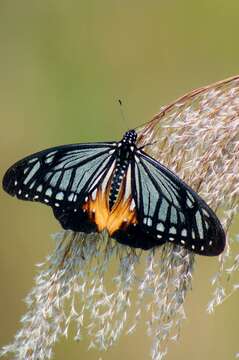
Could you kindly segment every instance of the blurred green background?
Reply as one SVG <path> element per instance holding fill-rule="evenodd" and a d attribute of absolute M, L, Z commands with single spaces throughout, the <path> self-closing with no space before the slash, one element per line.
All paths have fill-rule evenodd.
<path fill-rule="evenodd" d="M 1 124 L 0 139 L 1 179 L 6 169 L 14 162 L 29 153 L 54 145 L 68 143 L 119 139 L 124 131 L 148 121 L 161 106 L 192 89 L 237 74 L 239 70 L 238 24 L 239 10 L 239 0 L 220 1 L 160 0 L 140 1 L 127 0 L 95 1 L 64 1 L 0 0 L 0 120 Z M 1 203 L 0 282 L 1 286 L 0 307 L 0 345 L 9 343 L 19 326 L 19 319 L 26 309 L 22 300 L 32 286 L 35 273 L 35 263 L 41 262 L 54 246 L 49 234 L 57 231 L 59 227 L 48 208 L 37 204 L 17 201 L 1 191 Z M 198 258 L 192 292 L 188 295 L 186 307 L 188 318 L 184 324 L 180 344 L 171 344 L 168 359 L 210 359 L 225 360 L 232 359 L 239 349 L 238 332 L 238 299 L 234 295 L 212 316 L 206 315 L 205 308 L 211 294 L 209 280 L 217 268 L 216 259 Z M 87 344 L 83 341 L 78 344 L 71 340 L 62 340 L 56 347 L 56 359 L 105 359 L 149 359 L 150 338 L 146 336 L 143 324 L 133 336 L 123 336 L 118 344 L 102 355 L 92 350 L 87 352 Z M 118 97 L 122 99 L 127 120 L 123 122 L 117 102 Z"/>

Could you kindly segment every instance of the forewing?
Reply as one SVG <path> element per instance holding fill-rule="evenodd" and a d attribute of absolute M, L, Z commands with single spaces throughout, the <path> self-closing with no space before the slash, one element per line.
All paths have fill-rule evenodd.
<path fill-rule="evenodd" d="M 198 254 L 210 256 L 217 255 L 223 251 L 225 244 L 225 234 L 219 221 L 215 214 L 208 206 L 203 199 L 173 173 L 161 164 L 140 150 L 136 156 L 134 177 L 135 181 L 135 190 L 134 198 L 136 202 L 138 211 L 138 218 L 142 232 L 153 234 L 156 244 L 168 241 L 182 246 Z"/>
<path fill-rule="evenodd" d="M 3 179 L 3 187 L 6 192 L 20 199 L 27 200 L 38 201 L 51 206 L 57 219 L 59 220 L 64 228 L 80 231 L 92 230 L 92 226 L 87 222 L 87 214 L 84 214 L 82 207 L 86 198 L 98 185 L 101 182 L 114 160 L 114 156 L 111 151 L 113 147 L 112 143 L 94 143 L 90 144 L 68 145 L 53 148 L 37 153 L 23 159 L 12 166 L 6 173 Z"/>

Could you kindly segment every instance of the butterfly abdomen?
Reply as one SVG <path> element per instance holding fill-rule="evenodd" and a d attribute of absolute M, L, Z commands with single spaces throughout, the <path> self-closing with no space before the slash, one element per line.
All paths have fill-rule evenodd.
<path fill-rule="evenodd" d="M 123 179 L 125 175 L 128 165 L 127 161 L 122 161 L 124 162 L 118 161 L 115 171 L 113 175 L 110 187 L 109 196 L 109 209 L 111 210 L 115 203 L 119 195 L 119 194 Z"/>
<path fill-rule="evenodd" d="M 118 144 L 116 154 L 116 166 L 112 177 L 109 194 L 109 209 L 111 210 L 118 198 L 124 178 L 128 168 L 129 163 L 133 158 L 136 147 L 134 146 L 136 138 L 135 132 L 132 130 L 127 132 L 123 138 Z"/>

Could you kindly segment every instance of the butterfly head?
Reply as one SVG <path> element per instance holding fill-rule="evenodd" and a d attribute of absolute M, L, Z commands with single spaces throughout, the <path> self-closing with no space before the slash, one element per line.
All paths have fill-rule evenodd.
<path fill-rule="evenodd" d="M 137 134 L 135 130 L 130 130 L 126 132 L 123 137 L 122 142 L 124 144 L 134 145 L 136 141 L 137 137 Z"/>

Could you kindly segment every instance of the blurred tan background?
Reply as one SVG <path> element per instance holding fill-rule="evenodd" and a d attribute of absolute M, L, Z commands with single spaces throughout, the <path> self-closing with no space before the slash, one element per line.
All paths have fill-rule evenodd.
<path fill-rule="evenodd" d="M 119 139 L 124 131 L 148 121 L 160 107 L 191 89 L 237 74 L 239 70 L 238 24 L 239 12 L 239 0 L 203 0 L 199 1 L 181 0 L 155 0 L 145 1 L 121 0 L 63 1 L 1 0 L 0 5 L 0 162 L 0 176 L 15 161 L 28 154 L 50 146 L 67 143 Z M 9 197 L 1 190 L 0 210 L 1 214 L 0 273 L 1 294 L 0 299 L 0 345 L 9 343 L 19 326 L 19 319 L 26 309 L 22 300 L 33 285 L 33 280 L 36 270 L 34 264 L 42 261 L 53 247 L 53 241 L 48 235 L 60 229 L 48 207 L 20 201 Z M 216 259 L 198 258 L 192 291 L 187 297 L 187 312 L 188 318 L 184 324 L 180 344 L 171 344 L 168 359 L 209 359 L 226 360 L 233 359 L 239 349 L 238 328 L 238 296 L 233 296 L 211 316 L 206 315 L 205 309 L 211 294 L 209 280 L 216 269 Z M 109 359 L 149 359 L 150 340 L 146 335 L 143 323 L 133 336 L 123 336 L 118 344 L 104 354 L 88 351 L 86 342 L 76 343 L 72 340 L 62 340 L 56 347 L 56 359 Z M 123 100 L 127 121 L 123 123 L 117 102 L 118 97 Z"/>

